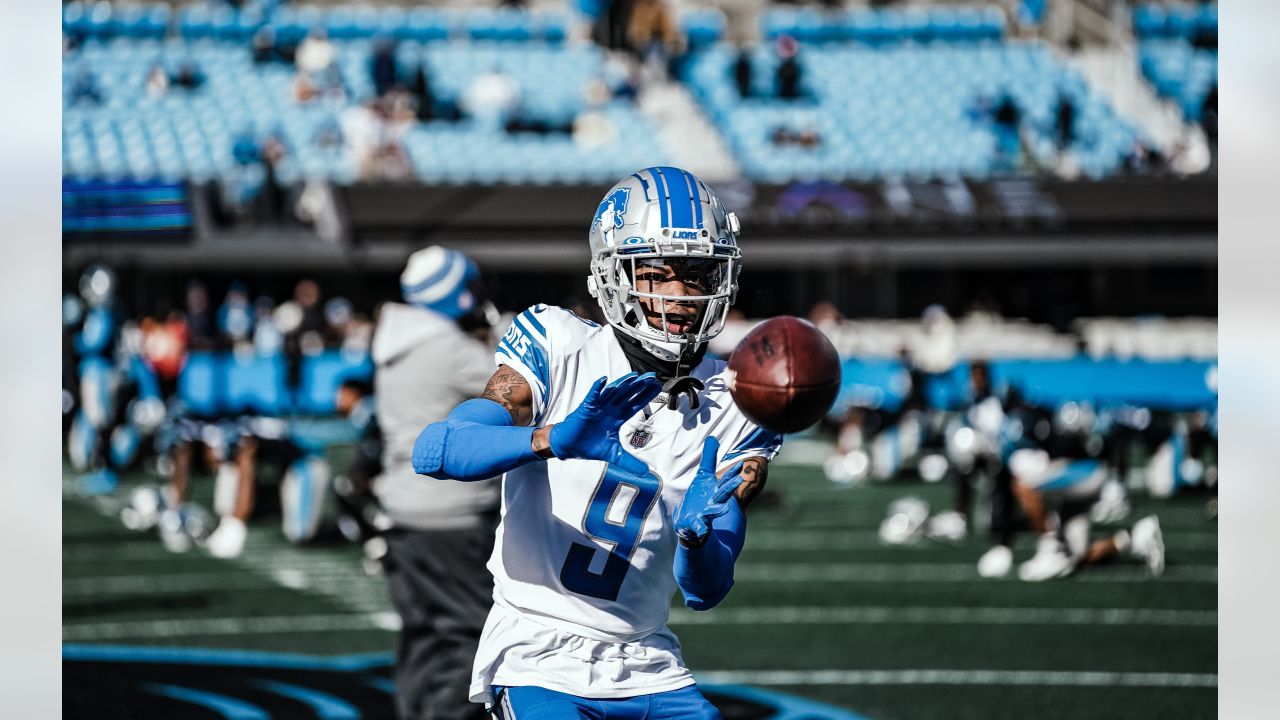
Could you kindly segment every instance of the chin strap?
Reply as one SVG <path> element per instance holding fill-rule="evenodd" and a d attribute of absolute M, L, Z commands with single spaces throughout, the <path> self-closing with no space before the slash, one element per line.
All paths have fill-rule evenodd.
<path fill-rule="evenodd" d="M 705 387 L 704 383 L 688 374 L 696 364 L 700 361 L 703 354 L 698 347 L 692 344 L 688 344 L 683 347 L 677 362 L 676 376 L 666 382 L 663 387 L 662 392 L 667 395 L 667 408 L 673 410 L 678 409 L 680 395 L 687 395 L 690 409 L 697 410 L 700 406 L 700 393 Z"/>

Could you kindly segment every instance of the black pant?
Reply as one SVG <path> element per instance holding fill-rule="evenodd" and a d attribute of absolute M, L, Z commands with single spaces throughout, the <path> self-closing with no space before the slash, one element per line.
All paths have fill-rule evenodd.
<path fill-rule="evenodd" d="M 388 551 L 384 564 L 390 596 L 403 624 L 399 637 L 395 673 L 397 715 L 404 720 L 466 720 L 488 718 L 481 704 L 468 702 L 468 687 L 479 638 L 492 603 L 493 578 L 485 566 L 494 546 L 494 527 L 488 523 L 482 528 L 468 530 L 424 531 L 397 529 L 387 533 Z"/>

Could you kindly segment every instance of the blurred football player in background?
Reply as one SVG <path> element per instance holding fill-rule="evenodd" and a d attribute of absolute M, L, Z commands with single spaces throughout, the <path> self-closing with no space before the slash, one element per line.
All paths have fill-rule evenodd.
<path fill-rule="evenodd" d="M 160 385 L 153 369 L 144 357 L 143 335 L 136 323 L 124 322 L 115 296 L 117 283 L 115 273 L 104 265 L 92 265 L 80 276 L 79 289 L 83 305 L 72 296 L 65 298 L 63 317 L 65 354 L 78 358 L 73 379 L 68 382 L 64 356 L 64 414 L 75 414 L 67 430 L 68 453 L 72 466 L 82 474 L 78 479 L 78 490 L 84 494 L 104 494 L 114 490 L 118 482 L 118 472 L 135 464 L 142 453 L 145 441 L 157 430 L 165 415 Z M 69 385 L 77 391 L 78 398 L 68 397 Z"/>
<path fill-rule="evenodd" d="M 337 473 L 333 482 L 335 498 L 337 502 L 337 528 L 347 541 L 363 543 L 365 554 L 365 569 L 372 574 L 381 574 L 381 560 L 386 554 L 386 543 L 381 534 L 391 527 L 391 523 L 373 491 L 373 480 L 383 472 L 382 459 L 384 444 L 376 413 L 376 398 L 367 382 L 349 378 L 340 384 L 336 394 L 335 406 L 339 415 L 348 419 L 355 431 L 356 439 L 352 455 L 343 472 Z"/>
<path fill-rule="evenodd" d="M 381 472 L 373 481 L 373 489 L 390 522 L 383 565 L 391 599 L 402 620 L 395 669 L 396 704 L 399 717 L 409 719 L 484 718 L 481 707 L 468 701 L 469 671 L 492 599 L 493 579 L 485 564 L 493 547 L 499 500 L 498 481 L 487 476 L 470 483 L 444 481 L 425 485 L 411 465 L 414 442 L 424 426 L 444 419 L 457 404 L 480 395 L 487 384 L 493 347 L 492 328 L 499 318 L 476 264 L 460 252 L 434 245 L 411 255 L 400 279 L 404 303 L 383 304 L 372 344 L 377 421 L 383 437 Z"/>
<path fill-rule="evenodd" d="M 690 608 L 706 610 L 721 602 L 732 585 L 733 566 L 745 540 L 745 506 L 759 491 L 782 438 L 747 421 L 730 398 L 724 362 L 705 357 L 707 342 L 721 331 L 738 287 L 738 220 L 700 180 L 679 168 L 655 167 L 641 170 L 614 186 L 600 203 L 590 229 L 591 267 L 588 286 L 609 323 L 603 327 L 558 307 L 537 305 L 517 315 L 498 346 L 495 371 L 481 398 L 460 404 L 445 420 L 425 427 L 414 448 L 413 469 L 431 477 L 477 480 L 505 472 L 501 524 L 489 566 L 495 577 L 494 601 L 474 664 L 471 700 L 490 703 L 501 718 L 712 718 L 720 716 L 698 691 L 667 622 L 670 598 L 678 586 Z"/>
<path fill-rule="evenodd" d="M 1091 509 L 1099 502 L 1111 474 L 1101 458 L 1105 441 L 1095 433 L 1091 409 L 1076 403 L 1066 403 L 1055 413 L 1031 406 L 1015 394 L 1010 400 L 1002 436 L 1007 466 L 1013 478 L 1012 490 L 1031 530 L 1038 535 L 1036 554 L 1017 568 L 1019 578 L 1025 581 L 1041 581 L 1067 576 L 1079 565 L 1102 563 L 1124 553 L 1144 560 L 1153 575 L 1162 574 L 1164 566 L 1164 548 L 1157 516 L 1140 519 L 1130 530 L 1119 530 L 1109 537 L 1090 543 Z"/>

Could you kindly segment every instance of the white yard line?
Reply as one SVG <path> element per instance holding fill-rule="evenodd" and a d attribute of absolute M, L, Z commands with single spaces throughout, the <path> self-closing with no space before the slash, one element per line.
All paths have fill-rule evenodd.
<path fill-rule="evenodd" d="M 681 608 L 673 609 L 670 621 L 671 625 L 718 625 L 737 624 L 754 625 L 779 624 L 852 624 L 1067 625 L 1212 627 L 1217 625 L 1217 611 L 1113 608 L 933 607 L 846 607 L 785 606 L 781 607 L 720 608 L 709 612 L 696 612 Z"/>
<path fill-rule="evenodd" d="M 670 624 L 676 626 L 699 624 L 939 624 L 1108 625 L 1112 626 L 1141 625 L 1210 627 L 1216 625 L 1217 613 L 1212 611 L 1063 608 L 996 608 L 860 607 L 764 607 L 738 609 L 726 608 L 707 613 L 696 613 L 683 609 L 672 610 Z M 375 629 L 393 631 L 399 628 L 399 618 L 393 611 L 341 614 L 177 619 L 171 620 L 74 623 L 63 626 L 63 642 L 101 641 L 134 638 L 165 638 L 212 635 L 237 635 Z M 773 681 L 759 680 L 759 684 L 769 684 Z"/>
<path fill-rule="evenodd" d="M 858 550 L 886 549 L 895 547 L 881 542 L 875 529 L 859 528 L 833 528 L 829 530 L 762 528 L 748 530 L 745 548 L 775 551 Z M 1218 546 L 1217 531 L 1180 531 L 1163 537 L 1167 550 L 1216 550 Z M 922 539 L 919 544 L 909 547 L 923 549 L 949 547 Z"/>
<path fill-rule="evenodd" d="M 248 590 L 274 587 L 278 584 L 271 579 L 248 574 L 173 573 L 173 574 L 126 575 L 65 578 L 62 585 L 63 597 L 118 595 L 147 595 L 226 590 Z"/>
<path fill-rule="evenodd" d="M 209 574 L 153 573 L 142 575 L 74 578 L 64 582 L 64 595 L 149 593 L 154 594 L 188 591 L 261 588 L 273 585 L 322 596 L 355 613 L 393 613 L 383 580 L 367 576 L 356 558 L 344 559 L 290 544 L 272 527 L 251 527 L 244 551 L 241 556 L 229 562 L 247 572 L 242 578 L 228 573 Z M 96 558 L 113 561 L 126 558 L 143 562 L 162 562 L 168 559 L 185 557 L 166 553 L 157 538 L 150 547 L 133 541 L 126 544 L 96 546 L 81 555 L 78 548 L 70 554 L 69 562 L 73 565 Z M 116 519 L 123 501 L 115 497 L 79 498 L 67 493 L 68 481 L 64 476 L 64 501 L 72 500 L 91 507 L 104 516 Z M 189 553 L 203 555 L 202 549 L 196 548 Z"/>
<path fill-rule="evenodd" d="M 697 681 L 707 684 L 790 685 L 908 685 L 1015 686 L 1131 687 L 1216 688 L 1219 680 L 1215 673 L 1112 672 L 1078 671 L 938 670 L 820 670 L 798 671 L 747 671 L 727 670 L 696 672 Z"/>
<path fill-rule="evenodd" d="M 400 623 L 398 615 L 394 612 L 250 617 L 197 618 L 166 620 L 78 623 L 63 625 L 62 642 L 79 642 L 145 638 L 149 639 L 219 635 L 285 634 L 308 632 L 381 629 L 391 631 L 398 630 Z"/>
<path fill-rule="evenodd" d="M 975 563 L 767 563 L 749 562 L 745 559 L 735 567 L 734 578 L 740 582 L 779 583 L 806 582 L 994 582 L 978 576 Z M 1161 578 L 1149 578 L 1144 568 L 1136 566 L 1094 570 L 1084 568 L 1064 582 L 1094 582 L 1107 583 L 1162 582 L 1217 583 L 1217 566 L 1201 565 L 1187 565 L 1168 567 Z"/>

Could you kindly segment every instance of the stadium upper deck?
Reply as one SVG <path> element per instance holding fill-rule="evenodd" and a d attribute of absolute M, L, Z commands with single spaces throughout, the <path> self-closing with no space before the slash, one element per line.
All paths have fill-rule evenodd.
<path fill-rule="evenodd" d="M 894 177 L 941 178 L 1052 170 L 1068 148 L 1079 173 L 1095 179 L 1131 169 L 1149 141 L 1134 123 L 1117 115 L 1104 99 L 1046 43 L 1008 39 L 1004 13 L 995 5 L 840 11 L 774 9 L 759 16 L 760 41 L 745 48 L 751 97 L 741 97 L 734 81 L 735 47 L 725 42 L 725 16 L 716 8 L 686 11 L 677 18 L 681 40 L 662 51 L 697 101 L 676 113 L 653 112 L 635 99 L 660 82 L 631 59 L 584 40 L 590 20 L 573 5 L 562 10 L 407 8 L 396 5 L 316 6 L 260 2 L 236 10 L 220 3 L 171 6 L 71 2 L 64 5 L 64 175 L 71 178 L 212 179 L 253 187 L 266 169 L 236 144 L 256 146 L 271 136 L 283 151 L 271 169 L 280 183 L 320 177 L 343 185 L 368 176 L 368 154 L 403 166 L 395 178 L 434 183 L 598 183 L 645 164 L 688 161 L 686 149 L 668 142 L 669 126 L 692 114 L 710 117 L 747 179 L 766 182 Z M 1186 49 L 1166 40 L 1143 42 L 1143 65 L 1160 90 L 1190 110 L 1208 94 L 1209 66 L 1199 55 L 1184 72 Z M 394 99 L 374 84 L 373 57 L 386 43 L 393 43 L 394 83 L 407 91 Z M 798 97 L 778 97 L 777 69 L 792 52 L 789 38 L 797 39 Z M 323 35 L 330 62 L 302 69 L 293 54 L 310 34 Z M 1137 14 L 1138 36 L 1168 36 L 1171 23 L 1152 24 L 1153 11 Z M 197 82 L 178 88 L 183 68 L 190 69 Z M 1062 103 L 1072 105 L 1063 138 Z M 494 101 L 479 108 L 475 96 Z"/>

